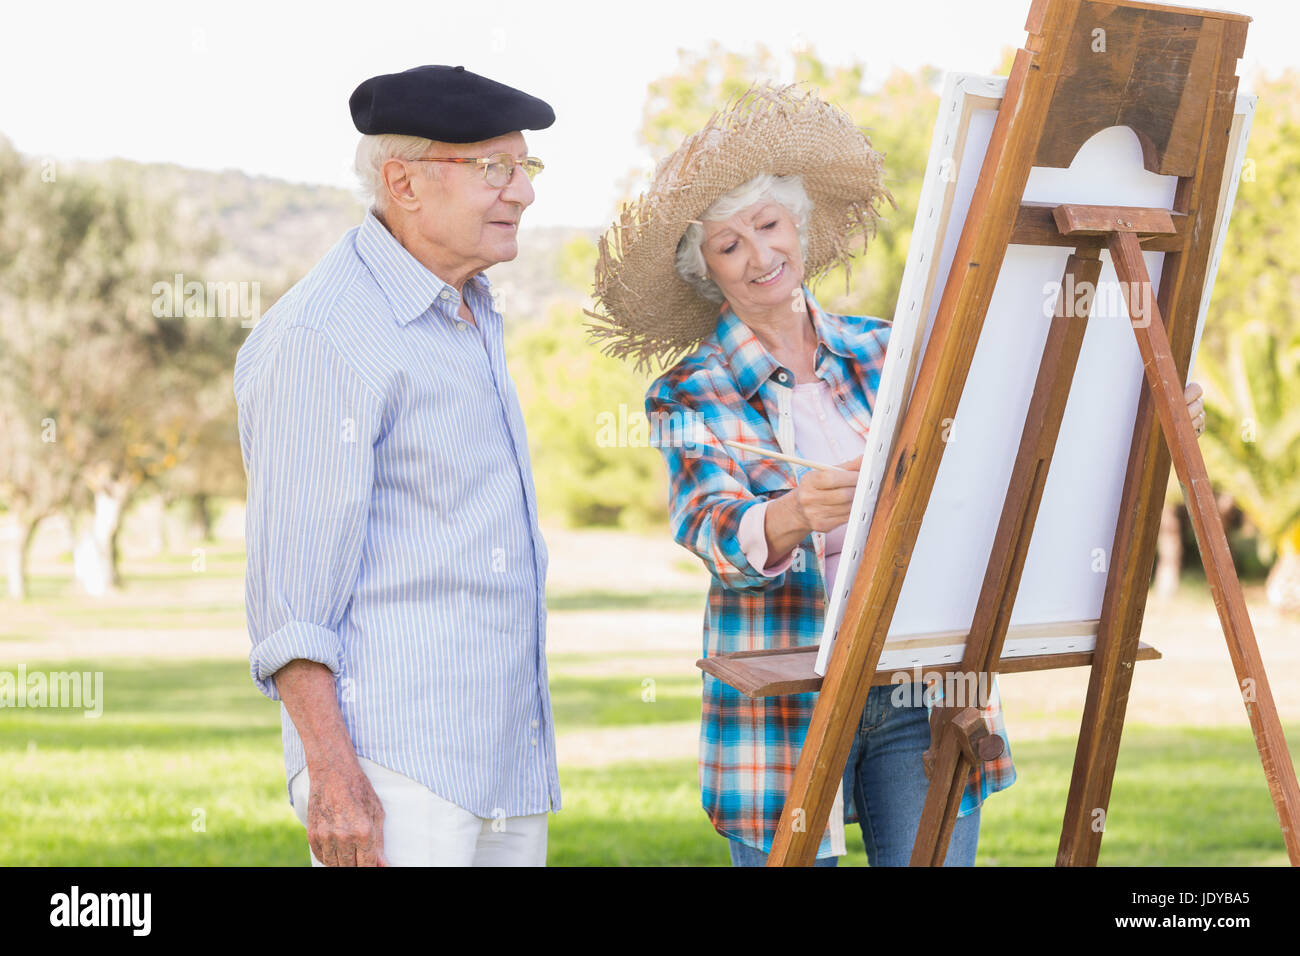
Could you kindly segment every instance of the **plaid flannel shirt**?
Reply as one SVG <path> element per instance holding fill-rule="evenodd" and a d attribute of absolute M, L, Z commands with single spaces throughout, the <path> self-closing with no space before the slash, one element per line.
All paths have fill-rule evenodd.
<path fill-rule="evenodd" d="M 789 569 L 771 578 L 747 561 L 736 536 L 746 510 L 794 489 L 802 467 L 735 451 L 721 444 L 726 439 L 793 452 L 789 394 L 794 384 L 793 372 L 779 365 L 746 325 L 724 306 L 715 333 L 649 386 L 645 407 L 669 471 L 670 523 L 675 540 L 700 558 L 712 574 L 703 628 L 703 655 L 815 645 L 821 640 L 826 600 L 824 534 L 814 532 L 801 544 Z M 699 768 L 703 805 L 718 833 L 769 853 L 815 702 L 815 693 L 753 699 L 704 673 Z M 844 317 L 824 312 L 806 287 L 803 291 L 818 338 L 814 367 L 855 430 L 866 437 L 892 323 L 874 317 Z M 1003 757 L 972 771 L 961 805 L 961 816 L 973 811 L 988 794 L 1007 787 L 1016 779 L 1008 745 Z M 993 699 L 984 712 L 991 728 L 1006 739 L 994 681 Z M 842 851 L 842 824 L 832 850 L 833 819 L 819 846 L 818 857 Z M 847 823 L 857 820 L 851 803 L 844 808 Z"/>

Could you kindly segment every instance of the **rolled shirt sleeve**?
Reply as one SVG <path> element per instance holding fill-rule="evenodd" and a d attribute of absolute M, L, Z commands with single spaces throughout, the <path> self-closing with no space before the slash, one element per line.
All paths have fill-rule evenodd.
<path fill-rule="evenodd" d="M 765 529 L 765 513 L 771 501 L 764 501 L 745 512 L 741 520 L 738 532 L 740 545 L 751 565 L 761 569 L 764 574 L 770 577 L 774 577 L 786 571 L 792 564 L 794 557 L 794 549 L 783 559 L 770 566 L 768 562 L 768 548 Z"/>
<path fill-rule="evenodd" d="M 248 483 L 246 523 L 247 564 L 246 609 L 251 642 L 250 671 L 256 686 L 271 700 L 280 700 L 273 675 L 293 659 L 306 659 L 326 665 L 337 677 L 344 654 L 339 632 L 358 577 L 373 493 L 375 444 L 378 439 L 382 406 L 378 395 L 348 364 L 320 330 L 303 326 L 288 327 L 240 403 L 241 432 Z"/>

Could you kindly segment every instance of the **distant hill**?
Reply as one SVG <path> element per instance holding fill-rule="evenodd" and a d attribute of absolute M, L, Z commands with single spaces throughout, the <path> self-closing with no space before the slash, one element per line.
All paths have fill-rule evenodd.
<path fill-rule="evenodd" d="M 335 187 L 298 183 L 231 170 L 215 172 L 192 169 L 172 164 L 147 164 L 121 159 L 95 163 L 71 162 L 59 165 L 59 176 L 83 174 L 141 179 L 153 195 L 170 198 L 180 215 L 218 235 L 221 247 L 209 267 L 208 279 L 262 282 L 262 310 L 303 275 L 351 228 L 363 219 L 366 208 L 354 193 Z M 507 322 L 513 323 L 543 318 L 548 303 L 557 300 L 573 301 L 582 294 L 561 280 L 556 262 L 562 245 L 579 235 L 594 239 L 600 230 L 557 227 L 529 227 L 525 215 L 518 258 L 487 270 L 494 287 L 502 291 Z"/>

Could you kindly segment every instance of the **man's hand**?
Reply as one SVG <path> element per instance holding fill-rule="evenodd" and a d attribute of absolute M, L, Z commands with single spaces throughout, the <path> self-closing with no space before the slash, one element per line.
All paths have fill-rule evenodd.
<path fill-rule="evenodd" d="M 383 806 L 360 765 L 338 705 L 334 675 L 324 664 L 297 658 L 274 673 L 275 685 L 304 746 L 310 790 L 307 814 L 308 842 L 317 859 L 326 866 L 387 866 L 383 856 Z"/>
<path fill-rule="evenodd" d="M 386 866 L 383 856 L 383 808 L 367 777 L 354 757 L 352 761 L 353 770 L 343 769 L 309 770 L 310 792 L 307 816 L 307 838 L 313 853 L 325 866 Z"/>
<path fill-rule="evenodd" d="M 1195 433 L 1198 438 L 1203 434 L 1206 424 L 1206 419 L 1203 400 L 1203 389 L 1198 383 L 1192 382 L 1185 388 L 1185 397 Z"/>

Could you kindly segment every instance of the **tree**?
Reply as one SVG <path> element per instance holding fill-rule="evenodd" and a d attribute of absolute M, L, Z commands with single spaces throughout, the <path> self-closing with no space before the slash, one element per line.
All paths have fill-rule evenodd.
<path fill-rule="evenodd" d="M 79 470 L 66 442 L 59 443 L 59 413 L 84 384 L 76 369 L 65 369 L 58 358 L 77 343 L 72 331 L 49 317 L 59 294 L 56 278 L 60 263 L 95 216 L 95 196 L 83 183 L 65 183 L 66 189 L 53 189 L 55 172 L 50 167 L 38 168 L 23 161 L 6 140 L 0 140 L 0 450 L 0 493 L 11 519 L 13 535 L 7 550 L 8 594 L 20 600 L 26 593 L 26 568 L 31 543 L 42 519 L 69 506 L 78 490 Z"/>
<path fill-rule="evenodd" d="M 1300 203 L 1300 76 L 1289 70 L 1277 78 L 1257 77 L 1255 87 L 1259 102 L 1194 375 L 1206 390 L 1207 428 L 1200 445 L 1210 476 L 1231 495 L 1259 532 L 1262 558 L 1274 561 L 1265 590 L 1272 605 L 1300 613 L 1300 320 L 1294 308 L 1300 288 L 1300 223 L 1293 212 Z"/>
<path fill-rule="evenodd" d="M 23 595 L 26 548 L 36 524 L 54 509 L 67 510 L 80 530 L 73 562 L 79 583 L 91 595 L 118 587 L 117 540 L 122 514 L 143 482 L 174 467 L 205 423 L 191 401 L 203 378 L 231 360 L 240 335 L 238 322 L 225 322 L 189 311 L 159 310 L 155 285 L 180 273 L 193 281 L 216 244 L 167 198 L 148 194 L 145 185 L 113 164 L 95 170 L 60 171 L 34 164 L 0 179 L 0 315 L 0 406 L 9 454 L 4 493 L 21 531 L 10 555 L 10 594 Z"/>

